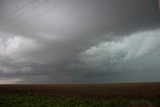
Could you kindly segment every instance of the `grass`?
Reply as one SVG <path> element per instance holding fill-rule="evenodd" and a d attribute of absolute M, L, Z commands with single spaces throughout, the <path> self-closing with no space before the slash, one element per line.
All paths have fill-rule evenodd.
<path fill-rule="evenodd" d="M 160 107 L 160 100 L 138 100 L 120 99 L 111 99 L 113 98 L 107 99 L 102 99 L 104 100 L 98 99 L 87 99 L 71 98 L 49 97 L 35 96 L 29 95 L 25 96 L 19 95 L 0 95 L 0 107 Z"/>

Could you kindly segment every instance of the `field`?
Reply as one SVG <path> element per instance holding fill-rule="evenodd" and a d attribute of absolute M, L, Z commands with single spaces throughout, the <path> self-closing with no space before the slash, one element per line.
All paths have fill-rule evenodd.
<path fill-rule="evenodd" d="M 160 83 L 133 83 L 131 84 L 67 84 L 69 85 L 61 84 L 62 85 L 54 84 L 55 85 L 51 84 L 44 85 L 40 84 L 28 85 L 30 84 L 12 85 L 0 85 L 0 107 L 10 107 L 14 107 L 21 106 L 26 107 L 30 106 L 35 107 L 66 107 L 108 107 L 106 106 L 113 107 L 117 106 L 132 107 L 156 107 L 160 106 Z"/>

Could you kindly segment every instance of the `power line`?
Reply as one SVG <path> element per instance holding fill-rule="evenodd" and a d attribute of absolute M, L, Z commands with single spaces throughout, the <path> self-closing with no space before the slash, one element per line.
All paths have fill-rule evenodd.
<path fill-rule="evenodd" d="M 1 24 L 0 25 L 3 25 L 8 23 L 20 16 L 21 16 L 31 11 L 36 8 L 37 8 L 46 3 L 50 1 L 51 0 L 46 0 L 48 1 L 45 1 L 41 3 L 40 4 L 33 7 L 27 11 L 24 12 L 12 18 Z"/>
<path fill-rule="evenodd" d="M 0 20 L 6 19 L 8 17 L 14 14 L 20 10 L 28 6 L 29 5 L 33 4 L 35 1 L 37 1 L 37 0 L 33 0 L 31 1 L 19 8 L 14 10 L 14 11 L 2 17 L 0 17 Z"/>
<path fill-rule="evenodd" d="M 52 12 L 57 10 L 57 9 L 62 8 L 74 2 L 75 0 L 74 1 L 73 0 L 68 0 L 68 1 L 61 2 L 63 3 L 52 9 L 44 12 L 34 17 L 31 17 L 26 20 L 25 22 L 23 22 L 22 24 L 26 24 L 31 22 L 37 19 L 40 18 Z M 28 19 L 30 19 L 29 21 Z M 27 21 L 28 20 L 28 21 Z"/>
<path fill-rule="evenodd" d="M 32 18 L 36 17 L 46 12 L 51 11 L 49 10 L 54 8 L 50 8 L 46 10 L 45 10 L 42 12 L 32 16 L 27 18 L 27 19 L 23 21 L 27 22 L 26 21 L 31 19 L 32 21 Z M 59 2 L 55 4 L 58 4 L 58 6 L 62 4 L 64 4 L 62 3 L 66 1 L 67 0 L 62 0 Z M 56 7 L 57 7 L 57 6 L 56 5 Z"/>
<path fill-rule="evenodd" d="M 19 26 L 23 24 L 24 25 L 34 21 L 41 17 L 42 17 L 50 13 L 55 11 L 60 8 L 62 8 L 76 1 L 77 0 L 63 0 L 65 1 L 62 0 L 59 4 L 59 5 L 55 7 L 45 11 L 41 13 L 36 15 L 36 16 L 31 17 L 25 20 L 23 20 L 25 21 L 21 23 L 16 26 L 15 28 L 17 28 L 17 26 Z"/>
<path fill-rule="evenodd" d="M 63 1 L 59 4 L 59 5 L 55 7 L 45 11 L 33 17 L 28 18 L 25 22 L 20 23 L 14 26 L 14 28 L 12 27 L 13 26 L 8 26 L 10 27 L 6 29 L 12 29 L 13 28 L 13 29 L 17 29 L 19 27 L 23 24 L 24 25 L 34 21 L 37 19 L 46 15 L 57 10 L 57 9 L 62 8 L 78 0 L 66 0 L 68 1 L 65 0 Z"/>

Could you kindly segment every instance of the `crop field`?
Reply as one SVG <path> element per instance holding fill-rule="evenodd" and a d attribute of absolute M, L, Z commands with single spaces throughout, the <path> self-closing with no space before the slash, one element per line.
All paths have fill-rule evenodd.
<path fill-rule="evenodd" d="M 149 107 L 159 107 L 160 105 L 160 83 L 133 83 L 131 84 L 49 84 L 45 85 L 41 84 L 33 84 L 7 85 L 0 85 L 0 107 L 15 107 L 19 106 L 28 107 L 28 106 L 35 107 L 88 107 L 116 107 Z"/>

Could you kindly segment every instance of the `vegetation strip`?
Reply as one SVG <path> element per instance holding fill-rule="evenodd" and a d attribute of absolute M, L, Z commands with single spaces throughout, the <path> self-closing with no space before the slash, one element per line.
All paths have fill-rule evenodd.
<path fill-rule="evenodd" d="M 114 106 L 123 107 L 159 107 L 160 105 L 160 99 L 149 100 L 137 99 L 138 100 L 120 99 L 111 98 L 109 99 L 87 99 L 69 98 L 51 97 L 34 96 L 30 95 L 25 96 L 19 95 L 0 95 L 0 107 L 116 107 Z"/>

